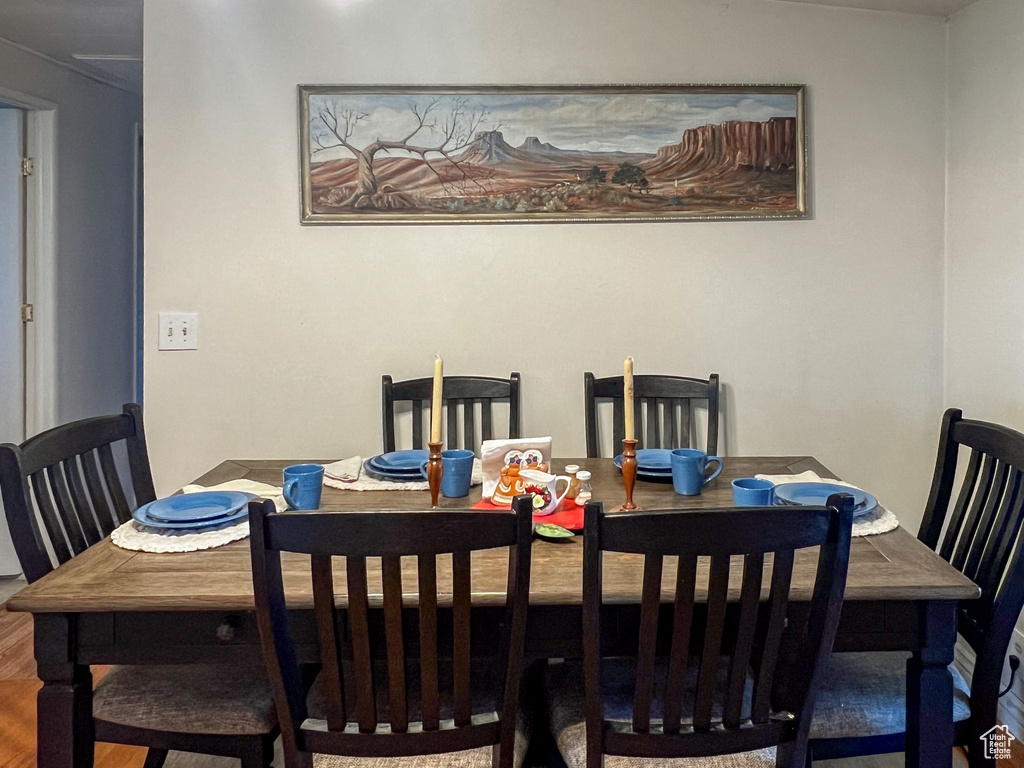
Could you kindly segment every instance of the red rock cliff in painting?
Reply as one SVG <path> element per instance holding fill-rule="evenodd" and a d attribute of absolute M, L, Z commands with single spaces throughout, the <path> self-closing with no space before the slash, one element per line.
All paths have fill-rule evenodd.
<path fill-rule="evenodd" d="M 735 121 L 714 125 L 709 124 L 685 131 L 679 144 L 661 147 L 653 159 L 640 163 L 649 176 L 663 178 L 667 177 L 690 178 L 696 176 L 710 176 L 744 170 L 780 172 L 796 168 L 797 128 L 795 118 L 772 118 L 765 122 Z"/>

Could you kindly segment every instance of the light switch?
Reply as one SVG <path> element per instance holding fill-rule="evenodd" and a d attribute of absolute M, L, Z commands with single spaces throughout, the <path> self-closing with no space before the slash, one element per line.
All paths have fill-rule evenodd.
<path fill-rule="evenodd" d="M 198 317 L 196 313 L 159 312 L 159 339 L 158 350 L 198 350 Z"/>

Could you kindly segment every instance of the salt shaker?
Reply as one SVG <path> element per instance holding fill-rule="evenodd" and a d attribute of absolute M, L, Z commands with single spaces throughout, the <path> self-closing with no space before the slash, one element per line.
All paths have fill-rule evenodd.
<path fill-rule="evenodd" d="M 592 500 L 593 493 L 591 482 L 591 472 L 586 470 L 578 470 L 575 476 L 578 483 L 578 489 L 575 498 L 575 503 L 579 506 L 583 506 Z"/>

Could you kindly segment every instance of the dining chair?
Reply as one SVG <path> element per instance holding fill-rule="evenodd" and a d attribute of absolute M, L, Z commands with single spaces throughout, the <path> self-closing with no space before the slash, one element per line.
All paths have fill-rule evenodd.
<path fill-rule="evenodd" d="M 836 494 L 823 507 L 686 510 L 605 514 L 600 503 L 589 503 L 585 510 L 583 565 L 583 666 L 560 664 L 549 667 L 547 686 L 549 719 L 559 750 L 569 768 L 598 768 L 604 764 L 626 768 L 643 765 L 640 758 L 657 758 L 656 766 L 687 766 L 686 758 L 715 756 L 723 766 L 805 766 L 807 740 L 818 682 L 837 629 L 848 569 L 853 503 L 849 494 Z M 639 620 L 635 625 L 602 626 L 603 595 L 619 577 L 613 572 L 603 573 L 603 552 L 629 553 L 644 558 Z M 793 568 L 817 568 L 807 610 L 789 610 Z M 815 567 L 814 553 L 799 551 L 820 546 Z M 602 640 L 609 636 L 617 641 L 610 649 Z M 764 584 L 769 585 L 767 600 L 762 600 Z"/>
<path fill-rule="evenodd" d="M 713 372 L 707 380 L 685 377 L 658 375 L 634 375 L 634 407 L 637 448 L 685 448 L 691 446 L 691 412 L 693 401 L 707 401 L 707 430 L 706 453 L 717 456 L 719 413 L 719 375 Z M 598 400 L 611 400 L 613 405 L 613 447 L 618 448 L 624 437 L 624 376 L 596 378 L 592 372 L 584 372 L 587 458 L 600 458 L 598 419 Z"/>
<path fill-rule="evenodd" d="M 475 404 L 480 403 L 481 440 L 492 440 L 492 410 L 494 401 L 508 400 L 509 406 L 508 438 L 520 438 L 520 389 L 521 375 L 513 371 L 508 379 L 471 376 L 444 376 L 442 403 L 447 407 L 447 425 L 445 447 L 477 450 Z M 394 406 L 396 402 L 412 402 L 412 447 L 417 450 L 426 448 L 423 426 L 425 412 L 429 415 L 433 384 L 433 378 L 425 378 L 394 382 L 391 376 L 382 376 L 382 401 L 384 453 L 396 450 L 395 419 Z M 463 423 L 462 440 L 460 445 L 458 423 L 461 410 Z"/>
<path fill-rule="evenodd" d="M 980 737 L 996 725 L 1002 670 L 1015 625 L 1024 605 L 1024 552 L 1022 546 L 1024 515 L 1024 434 L 994 423 L 963 419 L 960 409 L 948 409 L 943 417 L 934 476 L 917 538 L 980 586 L 981 598 L 959 604 L 956 630 L 976 656 L 970 685 L 953 664 L 949 666 L 953 687 L 954 743 L 966 748 L 971 768 L 995 765 L 985 757 Z M 811 751 L 816 760 L 904 751 L 906 724 L 906 677 L 907 655 L 898 653 L 841 653 L 833 656 L 825 677 L 811 733 Z M 962 453 L 967 454 L 965 475 L 957 495 L 953 495 Z"/>
<path fill-rule="evenodd" d="M 139 405 L 126 404 L 122 414 L 85 419 L 50 429 L 20 444 L 0 444 L 0 491 L 13 544 L 29 584 L 98 543 L 129 518 L 133 508 L 156 499 Z M 93 693 L 94 740 L 147 747 L 146 768 L 160 768 L 170 749 L 240 758 L 243 768 L 263 768 L 271 763 L 278 729 L 272 694 L 264 676 L 254 669 L 228 665 L 165 665 L 113 667 L 98 682 Z M 123 445 L 127 454 L 127 478 L 123 478 L 114 456 L 117 445 Z"/>
<path fill-rule="evenodd" d="M 375 768 L 392 764 L 384 758 L 417 757 L 416 767 L 512 768 L 521 764 L 528 738 L 528 717 L 517 717 L 531 568 L 532 496 L 520 495 L 509 512 L 455 511 L 397 512 L 275 512 L 273 503 L 250 502 L 251 554 L 257 617 L 266 663 L 278 706 L 287 767 L 369 765 L 349 759 L 376 757 Z M 322 670 L 308 695 L 301 678 L 283 582 L 282 554 L 309 554 L 313 607 Z M 503 632 L 497 649 L 489 643 L 472 644 L 472 553 L 500 547 L 509 547 Z M 336 576 L 345 582 L 345 590 L 335 591 Z M 412 609 L 408 591 L 419 593 Z M 333 563 L 336 556 L 344 556 L 344 566 Z M 370 607 L 382 607 L 382 615 L 370 612 Z"/>

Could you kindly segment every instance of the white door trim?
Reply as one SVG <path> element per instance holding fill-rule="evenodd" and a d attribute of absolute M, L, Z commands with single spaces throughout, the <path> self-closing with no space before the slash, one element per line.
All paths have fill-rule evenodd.
<path fill-rule="evenodd" d="M 28 180 L 28 193 L 26 197 L 26 275 L 27 301 L 34 305 L 34 319 L 28 326 L 26 334 L 26 419 L 28 436 L 57 425 L 57 125 L 57 105 L 48 101 L 0 87 L 0 101 L 26 110 L 27 132 L 26 154 L 33 159 L 34 173 Z"/>

